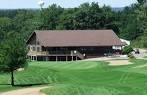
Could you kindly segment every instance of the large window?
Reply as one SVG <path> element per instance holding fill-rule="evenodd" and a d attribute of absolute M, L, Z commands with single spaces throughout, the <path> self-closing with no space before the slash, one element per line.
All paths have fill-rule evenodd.
<path fill-rule="evenodd" d="M 36 49 L 34 45 L 32 48 L 32 51 L 36 51 Z"/>

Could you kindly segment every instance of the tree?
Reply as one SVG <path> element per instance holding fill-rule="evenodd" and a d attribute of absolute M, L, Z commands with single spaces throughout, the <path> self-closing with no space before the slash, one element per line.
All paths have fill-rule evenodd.
<path fill-rule="evenodd" d="M 35 30 L 40 26 L 39 23 L 37 16 L 37 15 L 36 11 L 26 10 L 19 10 L 16 15 L 14 19 L 13 20 L 13 31 L 14 31 L 20 34 L 21 32 L 21 37 L 25 38 L 26 40 L 28 36 Z"/>
<path fill-rule="evenodd" d="M 137 0 L 139 4 L 142 4 L 146 2 L 146 0 Z"/>
<path fill-rule="evenodd" d="M 24 42 L 20 35 L 16 33 L 12 32 L 10 32 L 9 34 L 8 32 L 7 39 L 1 44 L 0 51 L 0 69 L 1 71 L 5 71 L 6 73 L 6 71 L 11 73 L 11 85 L 14 86 L 15 86 L 14 81 L 14 71 L 18 69 L 18 68 L 22 68 L 25 67 L 27 62 L 26 61 L 26 53 L 27 55 L 25 44 L 24 46 Z"/>
<path fill-rule="evenodd" d="M 55 28 L 57 29 L 59 29 L 64 30 L 62 29 L 67 30 L 74 30 L 75 29 L 74 24 L 74 17 L 73 19 L 74 15 L 75 11 L 76 13 L 76 8 L 72 8 L 74 9 L 70 9 L 64 10 L 64 11 L 60 16 L 58 24 L 59 25 Z"/>
<path fill-rule="evenodd" d="M 57 4 L 54 4 L 52 5 L 47 8 L 42 10 L 40 18 L 42 21 L 42 25 L 40 26 L 40 30 L 52 30 L 56 29 L 57 26 L 59 22 L 59 17 L 63 11 L 63 7 L 62 9 L 61 7 L 56 5 Z"/>
<path fill-rule="evenodd" d="M 100 26 L 102 19 L 101 21 L 102 15 L 102 10 L 99 6 L 98 3 L 94 3 L 94 1 L 92 4 L 86 3 L 82 4 L 74 14 L 74 28 L 77 29 L 82 29 L 80 30 L 89 29 L 99 29 L 101 28 L 101 24 Z"/>
<path fill-rule="evenodd" d="M 5 39 L 5 34 L 9 32 L 8 31 L 12 28 L 12 20 L 10 18 L 4 17 L 0 17 L 0 42 Z"/>
<path fill-rule="evenodd" d="M 124 53 L 122 54 L 127 54 L 127 55 L 131 53 L 133 50 L 134 49 L 130 46 L 126 46 L 124 47 L 122 52 Z"/>

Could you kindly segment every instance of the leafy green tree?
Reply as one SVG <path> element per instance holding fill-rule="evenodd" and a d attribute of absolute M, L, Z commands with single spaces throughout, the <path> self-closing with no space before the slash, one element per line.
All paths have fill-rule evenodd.
<path fill-rule="evenodd" d="M 11 19 L 15 17 L 18 10 L 19 9 L 0 9 L 0 17 L 4 17 L 11 18 Z"/>
<path fill-rule="evenodd" d="M 25 10 L 21 10 L 19 11 L 18 11 L 14 19 L 13 20 L 13 29 L 12 30 L 18 33 L 21 33 L 21 37 L 24 37 L 22 38 L 27 39 L 28 36 L 35 30 L 40 26 L 40 23 L 38 19 L 40 19 L 36 17 L 38 17 L 38 13 L 35 12 L 37 11 Z"/>
<path fill-rule="evenodd" d="M 74 27 L 75 29 L 79 29 L 83 30 L 86 29 L 99 29 L 102 27 L 100 26 L 102 19 L 101 21 L 102 15 L 102 9 L 100 9 L 98 3 L 94 3 L 90 4 L 88 3 L 84 3 L 86 4 L 82 4 L 79 8 L 78 11 L 75 12 L 74 17 Z"/>
<path fill-rule="evenodd" d="M 146 2 L 146 0 L 137 0 L 138 2 L 138 3 L 142 4 Z"/>
<path fill-rule="evenodd" d="M 122 54 L 130 54 L 133 50 L 134 49 L 130 46 L 126 46 L 124 47 L 122 52 L 124 53 Z"/>
<path fill-rule="evenodd" d="M 67 30 L 71 30 L 75 29 L 74 24 L 74 13 L 75 13 L 77 9 L 75 8 L 71 9 L 64 10 L 64 11 L 60 16 L 58 24 L 59 25 L 55 28 L 57 29 L 59 29 L 64 30 L 62 29 Z"/>
<path fill-rule="evenodd" d="M 56 29 L 57 26 L 59 22 L 59 17 L 62 12 L 63 12 L 63 8 L 60 8 L 62 7 L 55 5 L 57 4 L 54 4 L 52 5 L 47 8 L 42 10 L 41 13 L 40 20 L 41 18 L 42 24 L 39 29 L 44 30 L 51 30 Z"/>
<path fill-rule="evenodd" d="M 7 32 L 8 34 L 8 31 L 12 29 L 12 20 L 10 18 L 4 17 L 0 17 L 0 41 L 1 43 L 2 39 L 3 41 L 6 35 Z"/>
<path fill-rule="evenodd" d="M 1 42 L 0 53 L 0 70 L 2 71 L 6 71 L 11 73 L 11 85 L 14 86 L 15 86 L 14 81 L 14 71 L 18 69 L 19 68 L 21 68 L 25 67 L 26 63 L 26 53 L 27 55 L 25 44 L 24 46 L 24 42 L 20 35 L 17 34 L 13 32 L 9 32 L 11 33 L 8 33 L 7 38 L 2 44 Z"/>
<path fill-rule="evenodd" d="M 104 5 L 102 8 L 103 12 L 102 15 L 103 15 L 101 19 L 101 24 L 99 25 L 102 25 L 101 28 L 108 29 L 112 29 L 115 33 L 119 35 L 120 30 L 118 26 L 119 22 L 118 24 L 117 19 L 115 16 L 117 16 L 114 14 L 116 13 L 112 11 L 111 7 L 107 6 Z"/>

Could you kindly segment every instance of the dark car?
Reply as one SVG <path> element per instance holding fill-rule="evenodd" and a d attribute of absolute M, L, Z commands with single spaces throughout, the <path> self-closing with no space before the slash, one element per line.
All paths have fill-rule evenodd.
<path fill-rule="evenodd" d="M 135 54 L 140 54 L 140 53 L 139 49 L 136 49 L 135 52 Z"/>

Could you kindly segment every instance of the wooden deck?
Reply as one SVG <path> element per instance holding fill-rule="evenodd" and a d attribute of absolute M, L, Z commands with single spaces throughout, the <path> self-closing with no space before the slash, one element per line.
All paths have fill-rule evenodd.
<path fill-rule="evenodd" d="M 44 60 L 48 60 L 52 58 L 56 59 L 57 61 L 59 57 L 60 60 L 61 58 L 61 57 L 66 60 L 70 60 L 68 59 L 73 60 L 75 59 L 76 60 L 80 59 L 84 59 L 84 55 L 77 51 L 76 53 L 73 51 L 71 51 L 67 53 L 61 54 L 62 53 L 54 54 L 56 53 L 43 52 L 29 51 L 27 55 L 28 55 L 28 57 L 32 60 L 38 60 L 40 58 Z"/>

